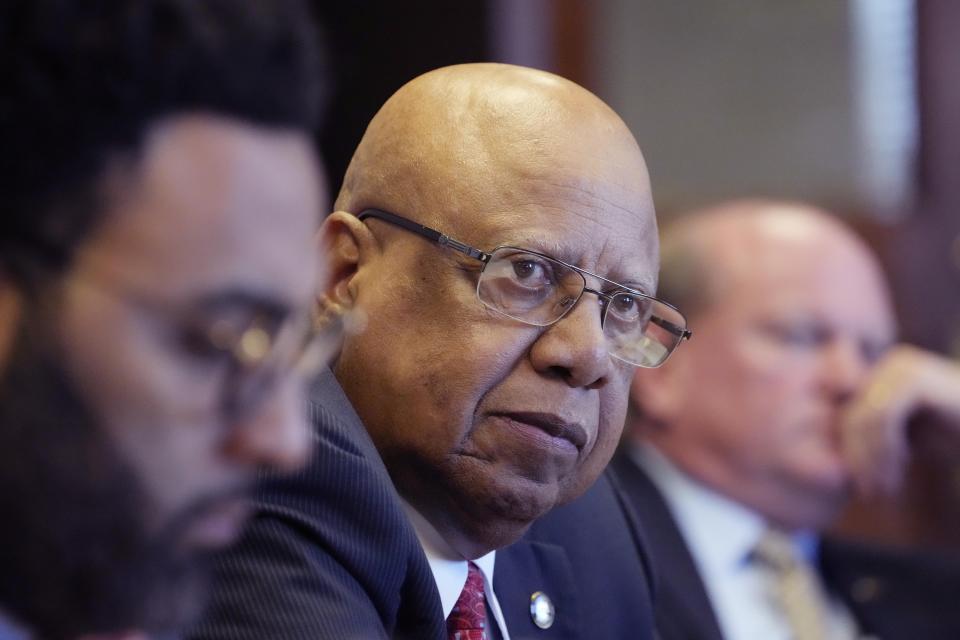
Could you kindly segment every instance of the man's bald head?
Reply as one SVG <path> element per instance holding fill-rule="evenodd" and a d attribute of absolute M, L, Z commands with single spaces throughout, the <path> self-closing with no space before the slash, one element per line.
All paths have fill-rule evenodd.
<path fill-rule="evenodd" d="M 751 200 L 733 202 L 688 215 L 664 232 L 661 292 L 685 307 L 697 337 L 661 371 L 640 372 L 633 381 L 634 400 L 641 418 L 634 433 L 654 444 L 686 472 L 712 488 L 744 504 L 781 527 L 815 528 L 828 522 L 844 502 L 850 474 L 840 448 L 840 416 L 895 333 L 888 291 L 877 260 L 865 243 L 832 215 L 806 205 L 788 202 Z"/>
<path fill-rule="evenodd" d="M 825 252 L 841 252 L 856 256 L 865 269 L 872 271 L 881 290 L 886 288 L 877 258 L 863 240 L 833 215 L 808 203 L 763 199 L 745 199 L 726 202 L 686 214 L 664 228 L 661 235 L 661 262 L 660 295 L 684 310 L 689 318 L 711 306 L 722 302 L 723 293 L 736 285 L 737 280 L 760 265 L 782 263 L 783 251 L 804 246 L 820 245 Z"/>
<path fill-rule="evenodd" d="M 339 210 L 355 212 L 387 203 L 395 209 L 417 213 L 420 223 L 434 224 L 457 217 L 459 199 L 493 182 L 507 187 L 516 177 L 566 179 L 557 188 L 577 189 L 584 180 L 602 175 L 611 183 L 619 177 L 610 169 L 623 166 L 627 180 L 617 186 L 625 202 L 650 201 L 649 177 L 639 147 L 621 118 L 593 94 L 564 78 L 539 70 L 497 63 L 477 63 L 445 67 L 427 73 L 407 83 L 388 100 L 372 120 L 351 161 L 335 206 Z M 564 167 L 560 162 L 574 148 L 582 155 L 574 167 Z M 488 202 L 491 210 L 512 194 L 495 192 L 485 194 L 502 200 Z M 652 211 L 648 211 L 647 224 L 655 224 Z M 583 164 L 589 164 L 589 173 L 585 175 Z"/>
<path fill-rule="evenodd" d="M 623 425 L 631 368 L 611 356 L 596 293 L 585 293 L 562 318 L 547 326 L 527 324 L 477 298 L 480 279 L 494 249 L 500 248 L 494 279 L 511 299 L 533 307 L 554 285 L 546 255 L 608 279 L 588 277 L 589 287 L 607 294 L 620 285 L 652 294 L 656 284 L 658 242 L 646 167 L 638 146 L 621 120 L 599 99 L 573 83 L 545 72 L 498 64 L 473 64 L 438 69 L 409 82 L 390 99 L 372 121 L 349 167 L 335 211 L 324 224 L 338 261 L 333 303 L 363 310 L 368 322 L 363 333 L 348 336 L 334 371 L 369 431 L 402 496 L 428 520 L 459 555 L 473 557 L 515 541 L 538 516 L 585 491 L 608 462 Z M 384 210 L 435 229 L 476 250 L 469 258 L 374 217 L 359 221 L 356 215 L 369 207 Z"/>

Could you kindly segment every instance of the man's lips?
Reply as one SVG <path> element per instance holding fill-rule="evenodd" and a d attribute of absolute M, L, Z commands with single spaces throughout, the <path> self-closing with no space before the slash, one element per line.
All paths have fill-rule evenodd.
<path fill-rule="evenodd" d="M 577 452 L 581 451 L 588 441 L 587 431 L 578 423 L 567 421 L 555 414 L 542 412 L 498 412 L 490 414 L 492 417 L 504 420 L 516 428 L 528 430 L 532 428 L 541 432 L 553 439 L 561 440 L 564 446 L 573 446 Z"/>
<path fill-rule="evenodd" d="M 185 533 L 186 543 L 192 547 L 215 549 L 224 547 L 232 543 L 238 536 L 242 527 L 246 522 L 251 512 L 251 506 L 247 500 L 239 496 L 234 496 L 206 504 L 203 509 L 194 513 L 187 526 Z"/>

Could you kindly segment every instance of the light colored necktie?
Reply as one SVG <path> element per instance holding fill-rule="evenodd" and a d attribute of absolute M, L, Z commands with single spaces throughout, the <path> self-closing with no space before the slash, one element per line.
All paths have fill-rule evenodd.
<path fill-rule="evenodd" d="M 467 579 L 463 589 L 447 620 L 448 640 L 488 640 L 486 610 L 483 576 L 475 563 L 469 561 Z"/>
<path fill-rule="evenodd" d="M 792 632 L 793 640 L 822 640 L 826 638 L 826 607 L 824 593 L 817 576 L 810 565 L 797 555 L 795 547 L 790 537 L 785 533 L 770 529 L 763 536 L 754 550 L 753 557 L 769 570 L 774 580 L 774 601 L 784 616 Z"/>

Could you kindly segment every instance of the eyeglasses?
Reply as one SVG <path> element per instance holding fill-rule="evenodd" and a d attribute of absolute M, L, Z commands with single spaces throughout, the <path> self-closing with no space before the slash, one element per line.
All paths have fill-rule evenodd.
<path fill-rule="evenodd" d="M 294 373 L 307 380 L 311 378 L 330 360 L 342 328 L 341 317 L 333 315 L 319 319 L 306 314 L 279 324 L 266 315 L 256 316 L 244 327 L 238 328 L 226 322 L 213 324 L 197 336 L 204 343 L 200 347 L 220 353 L 229 359 L 229 373 L 224 388 L 222 403 L 224 412 L 229 419 L 238 419 L 254 412 L 274 389 L 281 378 Z"/>
<path fill-rule="evenodd" d="M 367 208 L 357 216 L 361 220 L 376 218 L 414 233 L 483 263 L 476 289 L 479 301 L 492 310 L 529 325 L 548 326 L 560 320 L 575 306 L 585 292 L 597 295 L 601 308 L 601 324 L 610 355 L 631 365 L 648 368 L 661 366 L 682 340 L 691 338 L 692 333 L 686 327 L 686 319 L 675 307 L 645 294 L 541 253 L 510 246 L 499 246 L 488 253 L 455 240 L 433 229 L 386 211 Z M 609 293 L 587 287 L 587 275 L 610 286 Z"/>
<path fill-rule="evenodd" d="M 185 355 L 221 366 L 224 374 L 218 397 L 219 405 L 224 420 L 229 423 L 240 421 L 254 414 L 276 389 L 281 380 L 292 374 L 309 381 L 328 362 L 338 346 L 345 320 L 337 313 L 316 314 L 305 310 L 288 314 L 279 312 L 270 305 L 248 302 L 249 313 L 225 315 L 219 319 L 183 318 L 171 317 L 168 305 L 132 290 L 98 278 L 87 277 L 83 281 L 148 315 L 152 321 L 172 325 L 172 334 Z"/>

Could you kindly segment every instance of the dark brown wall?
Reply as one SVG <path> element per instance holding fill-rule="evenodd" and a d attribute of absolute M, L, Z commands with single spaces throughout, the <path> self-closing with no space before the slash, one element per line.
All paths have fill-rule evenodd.
<path fill-rule="evenodd" d="M 369 121 L 386 99 L 405 82 L 430 69 L 451 64 L 483 60 L 488 57 L 487 4 L 481 0 L 354 0 L 338 2 L 314 0 L 315 13 L 324 25 L 334 87 L 324 126 L 319 137 L 320 148 L 325 158 L 331 191 L 336 195 L 348 162 Z"/>
<path fill-rule="evenodd" d="M 952 0 L 918 0 L 918 69 L 921 128 L 917 181 L 919 198 L 915 211 L 903 222 L 877 235 L 878 245 L 893 282 L 903 336 L 912 343 L 960 357 L 960 173 L 960 40 L 956 37 L 960 23 L 960 4 Z M 906 492 L 895 498 L 854 505 L 841 527 L 847 531 L 900 542 L 960 548 L 960 447 L 946 439 L 931 419 L 920 415 L 913 426 L 915 455 Z"/>

